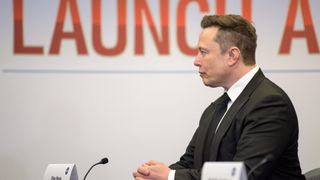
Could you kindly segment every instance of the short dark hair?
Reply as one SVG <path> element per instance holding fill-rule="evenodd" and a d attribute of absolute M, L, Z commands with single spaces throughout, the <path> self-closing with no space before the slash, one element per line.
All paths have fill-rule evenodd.
<path fill-rule="evenodd" d="M 242 56 L 244 60 L 244 64 L 251 65 L 255 64 L 255 53 L 257 45 L 257 37 L 255 28 L 250 22 L 239 15 L 207 15 L 202 18 L 201 25 L 202 28 L 215 27 L 219 28 L 218 32 L 214 40 L 220 45 L 222 53 L 226 52 L 231 46 L 235 46 L 239 48 L 241 52 Z"/>

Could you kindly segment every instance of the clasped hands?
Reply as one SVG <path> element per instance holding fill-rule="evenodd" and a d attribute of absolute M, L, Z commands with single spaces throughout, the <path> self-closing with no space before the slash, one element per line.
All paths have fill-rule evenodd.
<path fill-rule="evenodd" d="M 133 173 L 133 177 L 134 175 L 135 180 L 168 180 L 168 176 L 170 171 L 170 168 L 163 163 L 152 160 L 140 165 L 135 173 L 134 171 Z"/>

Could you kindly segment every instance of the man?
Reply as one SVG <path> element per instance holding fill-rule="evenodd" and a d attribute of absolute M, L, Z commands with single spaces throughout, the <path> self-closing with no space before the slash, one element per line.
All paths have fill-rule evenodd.
<path fill-rule="evenodd" d="M 255 29 L 250 22 L 237 15 L 214 16 L 204 16 L 201 23 L 203 30 L 199 36 L 198 47 L 199 52 L 193 64 L 199 68 L 199 73 L 205 85 L 211 87 L 223 87 L 225 91 L 224 95 L 207 107 L 202 116 L 198 127 L 184 154 L 179 161 L 169 167 L 160 162 L 150 161 L 139 167 L 137 171 L 133 173 L 135 180 L 165 180 L 169 179 L 180 180 L 197 180 L 201 178 L 201 171 L 204 161 L 243 161 L 248 172 L 266 157 L 270 157 L 267 163 L 258 168 L 250 175 L 249 179 L 268 180 L 301 180 L 306 178 L 301 174 L 301 170 L 297 152 L 298 146 L 298 123 L 294 108 L 289 98 L 283 90 L 266 78 L 255 62 L 255 54 L 257 38 Z"/>

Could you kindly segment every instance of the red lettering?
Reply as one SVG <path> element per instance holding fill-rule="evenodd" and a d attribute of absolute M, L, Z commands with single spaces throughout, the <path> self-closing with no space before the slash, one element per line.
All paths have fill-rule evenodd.
<path fill-rule="evenodd" d="M 85 45 L 85 42 L 82 29 L 81 26 L 76 0 L 61 0 L 60 3 L 57 19 L 55 27 L 52 41 L 50 51 L 49 49 L 49 54 L 58 54 L 60 50 L 61 43 L 63 39 L 73 39 L 76 41 L 76 45 L 78 53 L 79 54 L 87 54 L 87 49 Z M 72 23 L 74 30 L 73 32 L 63 32 L 63 27 L 65 20 L 67 9 L 67 4 L 69 1 L 69 5 L 72 19 Z"/>
<path fill-rule="evenodd" d="M 156 27 L 151 15 L 150 10 L 147 4 L 146 0 L 136 0 L 134 1 L 135 5 L 135 54 L 144 54 L 144 45 L 143 30 L 142 13 L 145 13 L 147 21 L 148 24 L 151 31 L 152 36 L 154 40 L 159 53 L 162 55 L 165 54 L 169 54 L 169 29 L 168 25 L 169 19 L 169 4 L 168 0 L 159 0 L 160 4 L 160 18 L 161 16 L 160 22 L 162 41 L 158 35 L 157 37 Z"/>
<path fill-rule="evenodd" d="M 197 52 L 197 48 L 191 47 L 187 44 L 186 37 L 186 27 L 185 29 L 186 21 L 186 11 L 188 4 L 196 1 L 185 0 L 181 0 L 178 5 L 177 14 L 177 36 L 178 46 L 182 52 L 183 53 L 187 55 L 194 56 L 195 56 Z M 200 12 L 207 12 L 209 11 L 209 7 L 207 1 L 205 0 L 197 0 L 198 5 L 199 3 L 200 8 Z"/>
<path fill-rule="evenodd" d="M 223 15 L 227 13 L 225 13 L 226 7 L 226 0 L 216 0 L 216 14 L 219 15 Z"/>
<path fill-rule="evenodd" d="M 14 2 L 13 0 L 14 20 L 14 54 L 43 54 L 43 47 L 37 46 L 39 47 L 31 46 L 26 46 L 24 43 L 23 24 L 23 0 L 15 0 Z"/>
<path fill-rule="evenodd" d="M 247 20 L 252 21 L 252 0 L 242 0 L 242 16 L 247 19 Z"/>
<path fill-rule="evenodd" d="M 126 11 L 127 5 L 126 0 L 118 0 L 118 10 L 117 8 L 118 16 L 118 40 L 116 45 L 112 48 L 108 48 L 103 46 L 101 39 L 101 7 L 101 0 L 93 0 L 92 3 L 92 14 L 93 30 L 92 34 L 93 40 L 93 46 L 97 53 L 108 56 L 113 55 L 118 55 L 122 53 L 124 51 L 126 43 L 126 29 L 127 15 Z"/>
<path fill-rule="evenodd" d="M 289 54 L 293 38 L 306 38 L 307 44 L 308 49 L 309 53 L 319 53 L 319 49 L 316 37 L 311 14 L 310 10 L 309 1 L 307 0 L 291 0 L 288 15 L 284 32 L 283 37 L 281 42 L 279 54 Z M 298 10 L 298 2 L 300 2 L 302 19 L 303 19 L 304 29 L 305 30 L 294 30 L 294 23 L 295 23 Z"/>
<path fill-rule="evenodd" d="M 242 0 L 242 16 L 248 20 L 251 21 L 252 19 L 252 0 Z M 227 13 L 225 13 L 226 9 L 226 0 L 216 0 L 216 14 L 219 15 L 223 15 Z"/>

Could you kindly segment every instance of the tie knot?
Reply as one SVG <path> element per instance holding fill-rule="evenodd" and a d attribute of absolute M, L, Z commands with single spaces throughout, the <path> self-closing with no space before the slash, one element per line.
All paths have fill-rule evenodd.
<path fill-rule="evenodd" d="M 218 103 L 221 104 L 227 104 L 228 103 L 230 99 L 227 93 L 226 92 L 219 98 Z"/>

